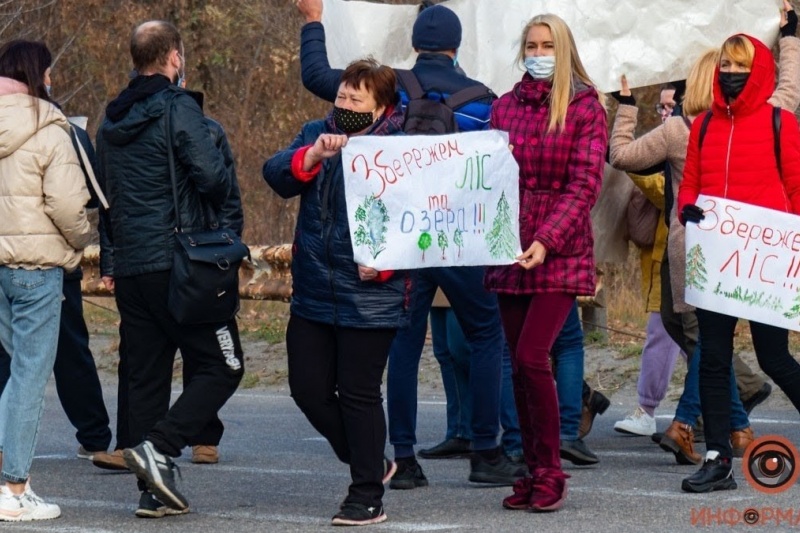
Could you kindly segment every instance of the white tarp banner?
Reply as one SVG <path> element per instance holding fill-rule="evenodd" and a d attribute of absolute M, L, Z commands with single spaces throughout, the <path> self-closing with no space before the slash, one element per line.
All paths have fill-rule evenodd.
<path fill-rule="evenodd" d="M 521 253 L 519 235 L 519 168 L 510 151 L 507 132 L 483 131 L 435 136 L 374 136 L 352 137 L 342 152 L 348 218 L 356 263 L 382 270 L 453 266 L 510 264 Z"/>
<path fill-rule="evenodd" d="M 516 61 L 522 29 L 533 16 L 542 13 L 555 13 L 566 21 L 574 35 L 580 56 L 591 77 L 603 93 L 619 90 L 621 75 L 625 73 L 631 88 L 686 78 L 692 64 L 706 49 L 719 47 L 727 36 L 740 32 L 751 34 L 771 46 L 778 37 L 782 0 L 666 0 L 658 2 L 650 0 L 450 0 L 441 3 L 456 12 L 462 22 L 463 34 L 458 59 L 467 74 L 491 87 L 498 94 L 506 93 L 524 74 Z M 410 68 L 417 57 L 411 46 L 412 27 L 418 11 L 418 5 L 387 5 L 358 1 L 324 0 L 323 20 L 326 30 L 329 60 L 333 67 L 342 68 L 355 59 L 371 55 L 384 64 L 399 68 Z"/>
<path fill-rule="evenodd" d="M 686 224 L 686 301 L 698 307 L 792 330 L 800 331 L 800 216 L 715 197 L 701 195 L 695 203 L 705 211 L 705 219 L 699 224 Z"/>

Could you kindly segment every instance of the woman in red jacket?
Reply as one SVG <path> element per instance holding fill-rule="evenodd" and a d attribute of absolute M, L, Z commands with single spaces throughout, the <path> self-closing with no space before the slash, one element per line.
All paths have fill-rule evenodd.
<path fill-rule="evenodd" d="M 727 39 L 721 49 L 720 62 L 715 75 L 714 99 L 700 152 L 699 137 L 705 117 L 694 121 L 690 135 L 684 177 L 679 190 L 678 207 L 682 223 L 698 222 L 704 218 L 702 209 L 694 204 L 700 193 L 800 215 L 800 133 L 796 119 L 790 111 L 781 110 L 780 163 L 775 157 L 772 108 L 768 101 L 774 90 L 774 62 L 770 50 L 755 38 L 740 34 Z M 736 489 L 737 485 L 732 476 L 730 436 L 730 402 L 729 385 L 734 331 L 738 318 L 698 307 L 697 312 L 701 339 L 700 392 L 706 439 L 707 455 L 699 471 L 682 481 L 682 490 L 690 492 Z M 750 321 L 753 342 L 760 366 L 787 395 L 800 412 L 800 366 L 788 351 L 788 330 Z"/>
<path fill-rule="evenodd" d="M 520 236 L 524 252 L 513 265 L 488 268 L 485 280 L 487 288 L 497 293 L 504 327 L 512 355 L 513 381 L 522 437 L 524 457 L 531 476 L 515 483 L 514 494 L 503 501 L 505 508 L 550 511 L 559 509 L 566 495 L 566 476 L 561 469 L 559 453 L 559 409 L 548 355 L 577 296 L 595 294 L 595 271 L 590 211 L 599 193 L 607 144 L 606 114 L 601 100 L 581 62 L 571 32 L 563 20 L 551 13 L 534 17 L 524 28 L 518 58 L 527 71 L 513 89 L 494 103 L 491 118 L 492 127 L 508 132 L 514 156 L 520 166 Z"/>

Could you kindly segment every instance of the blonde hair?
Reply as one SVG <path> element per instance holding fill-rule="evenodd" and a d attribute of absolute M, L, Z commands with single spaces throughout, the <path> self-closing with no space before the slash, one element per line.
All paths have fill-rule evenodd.
<path fill-rule="evenodd" d="M 723 44 L 720 51 L 720 59 L 723 54 L 727 56 L 731 61 L 745 65 L 748 69 L 752 68 L 755 54 L 755 47 L 751 41 L 745 36 L 740 34 L 728 38 Z"/>
<path fill-rule="evenodd" d="M 564 20 L 553 14 L 540 14 L 531 19 L 525 26 L 522 32 L 521 41 L 517 60 L 524 64 L 526 41 L 530 29 L 535 26 L 545 26 L 550 30 L 554 46 L 555 64 L 549 108 L 549 119 L 548 132 L 564 129 L 568 105 L 574 95 L 574 78 L 591 87 L 595 86 L 585 69 L 578 54 L 577 48 L 571 31 Z M 598 99 L 602 105 L 604 101 L 602 94 L 598 93 Z"/>
<path fill-rule="evenodd" d="M 717 49 L 709 49 L 694 63 L 687 78 L 686 87 L 686 91 L 682 102 L 683 106 L 682 112 L 684 116 L 689 117 L 696 116 L 710 109 L 713 101 L 713 89 L 715 70 L 720 58 L 720 51 Z"/>

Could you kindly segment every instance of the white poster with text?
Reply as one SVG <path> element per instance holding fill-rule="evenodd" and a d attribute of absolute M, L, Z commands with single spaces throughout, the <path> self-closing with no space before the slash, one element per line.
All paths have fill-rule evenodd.
<path fill-rule="evenodd" d="M 507 132 L 483 131 L 433 136 L 374 136 L 352 137 L 342 152 L 348 215 L 355 262 L 380 270 L 454 266 L 511 264 L 521 252 L 519 236 L 519 168 L 510 151 Z"/>
<path fill-rule="evenodd" d="M 698 307 L 792 330 L 800 331 L 800 216 L 710 196 L 701 195 L 695 203 L 704 210 L 705 219 L 698 224 L 688 223 L 686 229 L 686 302 Z"/>

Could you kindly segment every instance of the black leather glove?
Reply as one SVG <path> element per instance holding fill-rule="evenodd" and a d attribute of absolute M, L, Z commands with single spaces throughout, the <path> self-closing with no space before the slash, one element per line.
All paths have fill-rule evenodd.
<path fill-rule="evenodd" d="M 632 95 L 622 96 L 619 91 L 615 91 L 609 94 L 620 104 L 635 106 L 636 104 L 636 100 Z"/>
<path fill-rule="evenodd" d="M 681 219 L 684 226 L 689 222 L 698 223 L 705 218 L 703 210 L 699 206 L 692 204 L 688 204 L 683 207 L 681 214 Z"/>
<path fill-rule="evenodd" d="M 787 11 L 787 24 L 780 29 L 780 33 L 781 37 L 788 37 L 795 36 L 797 31 L 798 23 L 798 16 L 794 10 Z"/>

